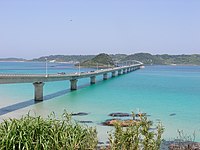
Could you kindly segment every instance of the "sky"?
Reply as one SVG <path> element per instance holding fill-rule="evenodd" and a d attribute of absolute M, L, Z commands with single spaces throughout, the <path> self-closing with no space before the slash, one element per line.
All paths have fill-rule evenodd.
<path fill-rule="evenodd" d="M 131 54 L 141 52 L 145 52 L 153 54 L 200 54 L 200 0 L 0 0 L 0 58 L 12 57 L 25 58 L 32 58 L 50 55 L 79 55 L 104 53 L 113 54 L 120 53 Z"/>

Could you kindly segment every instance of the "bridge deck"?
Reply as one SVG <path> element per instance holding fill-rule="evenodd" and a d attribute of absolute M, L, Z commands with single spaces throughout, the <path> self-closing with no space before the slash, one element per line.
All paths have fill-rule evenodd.
<path fill-rule="evenodd" d="M 103 69 L 94 71 L 80 73 L 59 74 L 47 74 L 49 75 L 43 74 L 0 74 L 0 84 L 18 83 L 26 83 L 43 82 L 49 82 L 56 81 L 69 80 L 85 78 L 95 76 L 104 74 L 108 73 L 125 69 L 130 68 L 139 67 L 143 64 L 137 64 L 133 65 L 126 66 L 111 68 L 107 69 Z"/>
<path fill-rule="evenodd" d="M 77 79 L 85 78 L 90 77 L 91 79 L 90 83 L 94 85 L 96 81 L 95 77 L 98 75 L 103 75 L 103 79 L 105 80 L 107 79 L 107 75 L 108 73 L 112 73 L 113 78 L 115 76 L 115 72 L 118 71 L 118 74 L 122 74 L 122 70 L 125 74 L 126 71 L 132 71 L 140 68 L 143 64 L 141 63 L 138 64 L 133 65 L 118 67 L 106 69 L 104 69 L 93 71 L 80 73 L 60 74 L 0 74 L 0 84 L 19 83 L 33 83 L 35 91 L 35 100 L 38 101 L 42 101 L 43 99 L 43 90 L 44 82 L 60 81 L 65 80 L 70 80 L 71 84 L 71 90 L 77 90 Z"/>

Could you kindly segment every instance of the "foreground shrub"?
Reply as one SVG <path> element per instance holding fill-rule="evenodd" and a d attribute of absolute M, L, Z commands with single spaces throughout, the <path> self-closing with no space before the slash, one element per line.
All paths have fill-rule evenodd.
<path fill-rule="evenodd" d="M 109 135 L 109 140 L 110 146 L 109 146 L 111 150 L 158 150 L 160 149 L 161 141 L 161 136 L 164 130 L 164 129 L 160 123 L 157 126 L 155 130 L 153 130 L 151 129 L 153 124 L 152 122 L 148 120 L 146 116 L 141 115 L 138 120 L 130 124 L 130 126 L 125 128 L 120 126 L 120 124 L 116 123 L 115 126 L 115 131 Z M 135 118 L 135 116 L 133 113 L 133 118 Z"/>
<path fill-rule="evenodd" d="M 61 119 L 55 119 L 55 115 L 51 115 L 46 119 L 39 117 L 33 117 L 28 114 L 20 119 L 11 119 L 3 121 L 0 125 L 0 149 L 5 150 L 17 149 L 18 150 L 48 150 L 46 149 L 53 150 L 91 150 L 95 149 L 97 145 L 97 133 L 95 129 L 90 127 L 84 127 L 73 121 L 72 120 L 70 114 L 64 113 Z"/>

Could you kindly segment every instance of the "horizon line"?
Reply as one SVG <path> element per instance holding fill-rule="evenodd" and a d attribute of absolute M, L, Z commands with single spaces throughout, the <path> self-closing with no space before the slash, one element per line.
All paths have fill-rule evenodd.
<path fill-rule="evenodd" d="M 0 57 L 0 59 L 21 59 L 28 60 L 37 59 L 42 57 L 57 56 L 61 55 L 62 56 L 87 56 L 91 55 L 89 56 L 94 56 L 104 53 L 110 55 L 119 55 L 117 54 L 123 55 L 127 55 L 127 56 L 131 55 L 144 53 L 144 54 L 159 55 L 175 55 L 173 56 L 182 55 L 200 55 L 200 53 L 186 53 L 174 54 L 162 53 L 158 54 L 154 54 L 146 52 L 140 52 L 128 54 L 126 53 L 109 53 L 101 52 L 103 53 L 93 54 L 56 54 L 44 55 L 36 57 L 31 58 L 15 57 L 16 56 L 12 57 L 13 56 L 9 57 Z"/>

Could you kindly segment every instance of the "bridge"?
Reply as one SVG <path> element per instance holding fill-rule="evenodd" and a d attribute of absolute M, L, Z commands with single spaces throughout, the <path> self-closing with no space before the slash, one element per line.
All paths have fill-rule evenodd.
<path fill-rule="evenodd" d="M 96 82 L 96 76 L 101 75 L 103 75 L 103 80 L 107 80 L 108 78 L 108 73 L 111 73 L 112 78 L 113 77 L 124 74 L 134 71 L 138 69 L 143 65 L 142 63 L 138 63 L 138 64 L 129 65 L 125 66 L 115 67 L 114 68 L 102 69 L 94 71 L 77 73 L 66 74 L 60 73 L 62 74 L 0 74 L 0 84 L 6 84 L 25 83 L 33 83 L 35 91 L 34 93 L 34 97 L 35 101 L 42 101 L 43 99 L 43 87 L 45 83 L 46 82 L 61 81 L 65 80 L 69 80 L 70 82 L 70 89 L 73 90 L 77 90 L 77 85 L 78 79 L 85 78 L 90 78 L 90 82 L 91 84 L 95 84 Z"/>

